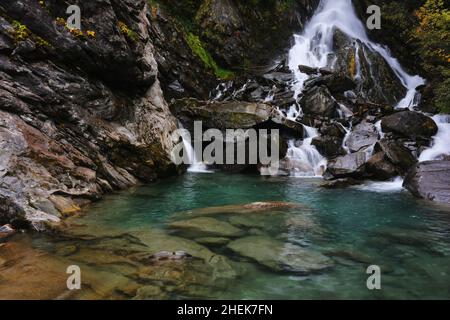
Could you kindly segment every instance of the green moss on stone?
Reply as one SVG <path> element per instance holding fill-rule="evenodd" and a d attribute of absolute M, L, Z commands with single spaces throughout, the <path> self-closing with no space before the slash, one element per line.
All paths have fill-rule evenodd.
<path fill-rule="evenodd" d="M 197 55 L 202 61 L 206 67 L 212 69 L 217 77 L 225 80 L 230 79 L 234 77 L 234 72 L 219 67 L 218 65 L 208 51 L 204 47 L 199 37 L 190 32 L 186 34 L 186 40 L 193 53 Z"/>

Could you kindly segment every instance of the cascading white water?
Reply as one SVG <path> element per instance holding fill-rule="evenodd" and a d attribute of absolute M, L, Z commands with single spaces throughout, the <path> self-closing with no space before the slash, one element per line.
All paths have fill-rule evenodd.
<path fill-rule="evenodd" d="M 181 131 L 181 135 L 183 143 L 183 152 L 186 152 L 186 155 L 189 161 L 189 163 L 188 172 L 195 173 L 209 173 L 213 172 L 208 170 L 206 165 L 202 162 L 197 159 L 195 151 L 191 144 L 189 132 L 185 129 Z M 182 128 L 182 124 L 179 124 L 180 128 Z"/>
<path fill-rule="evenodd" d="M 386 61 L 407 89 L 407 95 L 398 103 L 397 108 L 414 108 L 417 94 L 416 88 L 424 83 L 424 79 L 418 76 L 412 76 L 404 71 L 397 59 L 393 58 L 387 49 L 369 40 L 365 27 L 358 17 L 351 0 L 322 0 L 316 12 L 312 18 L 306 25 L 304 31 L 301 35 L 295 35 L 295 44 L 289 52 L 289 67 L 295 75 L 294 89 L 296 98 L 301 94 L 305 82 L 310 76 L 300 71 L 298 65 L 304 65 L 314 68 L 322 68 L 327 67 L 333 69 L 336 59 L 329 59 L 333 56 L 333 38 L 335 30 L 339 29 L 353 39 L 358 40 L 372 50 L 379 53 Z M 300 147 L 296 147 L 294 141 L 289 141 L 288 156 L 300 158 L 302 166 L 293 170 L 293 175 L 300 176 L 306 176 L 311 172 L 310 168 L 321 168 L 326 162 L 315 147 L 311 145 L 312 138 L 308 136 Z M 289 118 L 297 118 L 302 111 L 291 108 L 288 113 Z M 356 60 L 358 78 L 361 68 L 358 56 Z M 303 159 L 308 159 L 306 168 Z M 356 50 L 361 50 L 358 44 Z M 313 175 L 318 175 L 315 169 Z"/>
<path fill-rule="evenodd" d="M 436 160 L 445 155 L 450 156 L 450 115 L 442 115 L 435 115 L 433 118 L 437 125 L 439 130 L 437 134 L 433 139 L 433 143 L 432 147 L 426 150 L 420 155 L 419 160 L 421 162 L 425 161 Z"/>
<path fill-rule="evenodd" d="M 312 139 L 318 136 L 318 132 L 315 128 L 304 126 L 305 136 L 303 142 L 298 146 L 296 145 L 295 140 L 288 141 L 288 149 L 287 158 L 289 161 L 291 171 L 291 175 L 298 177 L 321 177 L 326 169 L 327 161 L 317 150 L 312 144 Z"/>
<path fill-rule="evenodd" d="M 298 67 L 300 65 L 305 65 L 316 68 L 333 67 L 335 61 L 330 61 L 333 51 L 333 38 L 335 29 L 339 29 L 350 37 L 363 43 L 383 57 L 407 89 L 407 95 L 397 105 L 398 108 L 411 108 L 414 106 L 416 94 L 416 88 L 424 83 L 424 79 L 418 76 L 411 76 L 403 69 L 397 59 L 393 58 L 387 49 L 380 45 L 369 40 L 365 27 L 358 17 L 354 8 L 351 0 L 322 0 L 318 9 L 311 20 L 308 22 L 302 35 L 295 35 L 295 46 L 290 50 L 289 57 L 289 67 L 295 73 L 296 81 L 296 96 L 300 93 L 303 88 L 304 82 L 308 79 L 308 75 L 301 72 Z M 357 72 L 360 70 L 359 60 L 356 58 Z"/>

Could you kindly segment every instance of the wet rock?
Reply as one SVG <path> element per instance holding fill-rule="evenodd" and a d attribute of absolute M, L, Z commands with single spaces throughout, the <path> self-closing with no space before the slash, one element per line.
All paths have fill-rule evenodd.
<path fill-rule="evenodd" d="M 410 191 L 416 197 L 442 203 L 450 203 L 450 161 L 431 161 L 419 163 L 411 169 L 406 176 L 404 183 L 404 187 Z"/>
<path fill-rule="evenodd" d="M 374 145 L 378 140 L 378 133 L 374 125 L 365 121 L 364 121 L 359 124 L 353 128 L 346 142 L 346 146 L 348 147 L 351 152 L 357 152 L 366 147 Z"/>
<path fill-rule="evenodd" d="M 14 234 L 16 231 L 11 225 L 7 224 L 0 227 L 0 239 L 6 238 Z"/>
<path fill-rule="evenodd" d="M 330 91 L 324 86 L 316 86 L 304 92 L 304 96 L 300 99 L 300 104 L 305 114 L 309 114 L 327 117 L 334 117 L 336 114 L 338 106 L 337 103 L 331 95 Z"/>
<path fill-rule="evenodd" d="M 66 215 L 72 214 L 80 211 L 81 209 L 80 207 L 76 205 L 74 201 L 71 198 L 60 196 L 53 195 L 48 198 L 52 202 L 55 207 L 61 214 Z"/>
<path fill-rule="evenodd" d="M 397 176 L 398 174 L 396 167 L 388 160 L 384 152 L 379 152 L 371 157 L 366 164 L 366 171 L 369 175 L 371 179 L 385 181 Z"/>
<path fill-rule="evenodd" d="M 417 159 L 412 155 L 411 151 L 398 141 L 394 141 L 385 139 L 382 139 L 374 148 L 375 152 L 383 152 L 388 160 L 396 166 L 399 173 L 404 174 L 415 164 L 417 163 Z"/>
<path fill-rule="evenodd" d="M 338 179 L 324 182 L 321 186 L 322 187 L 326 189 L 339 189 L 361 184 L 361 182 L 362 181 L 351 178 L 340 178 L 342 179 Z"/>
<path fill-rule="evenodd" d="M 336 28 L 333 41 L 334 43 L 336 61 L 336 69 L 338 73 L 346 75 L 355 81 L 357 85 L 355 92 L 357 96 L 376 104 L 395 105 L 406 95 L 406 89 L 384 58 L 379 54 L 360 41 L 355 41 Z"/>
<path fill-rule="evenodd" d="M 358 152 L 339 157 L 330 161 L 326 171 L 324 177 L 328 179 L 335 178 L 352 177 L 356 177 L 361 175 L 364 170 L 363 166 L 366 161 L 366 157 L 367 157 L 365 152 Z"/>
<path fill-rule="evenodd" d="M 270 269 L 276 272 L 285 271 L 302 274 L 307 274 L 322 271 L 333 266 L 332 261 L 321 254 L 308 249 L 303 248 L 299 246 L 259 236 L 252 236 L 236 240 L 228 244 L 227 248 L 242 256 L 249 258 Z"/>
<path fill-rule="evenodd" d="M 318 68 L 311 67 L 304 65 L 299 65 L 299 70 L 303 73 L 307 74 L 308 75 L 314 75 L 319 73 L 319 72 Z"/>
<path fill-rule="evenodd" d="M 343 139 L 346 135 L 346 131 L 341 123 L 333 122 L 329 123 L 325 122 L 320 129 L 320 131 L 322 135 L 335 137 Z"/>
<path fill-rule="evenodd" d="M 312 145 L 316 147 L 320 154 L 328 158 L 334 158 L 346 154 L 346 151 L 342 148 L 343 139 L 338 137 L 332 136 L 320 136 L 312 139 Z"/>
<path fill-rule="evenodd" d="M 387 133 L 390 132 L 412 139 L 429 139 L 433 136 L 437 134 L 438 128 L 434 120 L 420 113 L 415 112 L 411 111 L 402 111 L 383 118 L 381 124 L 383 132 Z"/>
<path fill-rule="evenodd" d="M 195 237 L 206 237 L 210 236 L 215 237 L 238 237 L 243 235 L 245 233 L 243 231 L 226 222 L 218 220 L 213 218 L 207 217 L 201 217 L 188 220 L 178 221 L 170 223 L 169 228 L 177 230 L 181 233 Z"/>
<path fill-rule="evenodd" d="M 305 82 L 305 89 L 307 90 L 315 86 L 325 86 L 328 88 L 332 95 L 336 95 L 343 94 L 344 92 L 352 90 L 356 88 L 356 84 L 351 78 L 344 74 L 340 73 L 331 73 L 333 74 L 325 75 L 313 78 Z"/>

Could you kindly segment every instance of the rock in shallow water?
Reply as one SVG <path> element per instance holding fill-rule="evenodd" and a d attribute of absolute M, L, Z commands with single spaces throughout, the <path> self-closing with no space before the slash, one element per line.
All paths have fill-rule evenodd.
<path fill-rule="evenodd" d="M 286 243 L 261 236 L 251 236 L 236 240 L 228 244 L 227 248 L 244 257 L 249 258 L 270 269 L 277 272 L 286 271 L 303 274 L 307 274 L 324 270 L 333 266 L 333 262 L 328 258 L 321 254 L 311 250 L 303 248 L 294 244 Z"/>
<path fill-rule="evenodd" d="M 426 162 L 420 163 L 411 169 L 407 175 L 404 182 L 404 187 L 417 197 L 443 203 L 450 203 L 450 161 L 430 161 Z"/>
<path fill-rule="evenodd" d="M 243 235 L 245 233 L 243 231 L 226 222 L 218 220 L 213 218 L 207 217 L 201 217 L 188 220 L 177 221 L 170 224 L 170 228 L 175 229 L 186 235 L 199 236 L 231 237 L 238 237 Z"/>

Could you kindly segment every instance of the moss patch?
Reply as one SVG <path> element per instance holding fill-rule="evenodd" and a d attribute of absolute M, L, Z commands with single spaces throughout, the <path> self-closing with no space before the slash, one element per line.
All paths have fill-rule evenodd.
<path fill-rule="evenodd" d="M 212 69 L 214 73 L 218 78 L 226 80 L 233 78 L 235 76 L 233 72 L 219 67 L 218 65 L 208 51 L 204 47 L 199 37 L 190 32 L 186 36 L 186 40 L 193 53 L 197 55 L 203 62 L 208 68 Z"/>

